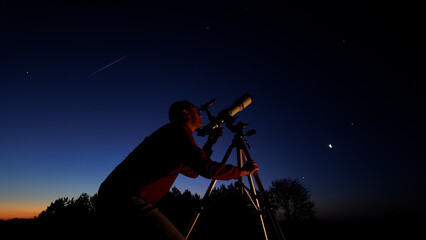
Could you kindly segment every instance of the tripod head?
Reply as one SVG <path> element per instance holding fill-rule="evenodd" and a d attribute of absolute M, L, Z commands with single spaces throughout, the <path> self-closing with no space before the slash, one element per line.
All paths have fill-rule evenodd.
<path fill-rule="evenodd" d="M 251 136 L 255 134 L 257 130 L 253 129 L 252 129 L 244 133 L 243 130 L 244 129 L 248 128 L 248 124 L 246 123 L 241 122 L 241 121 L 236 124 L 233 124 L 233 120 L 232 122 L 227 122 L 226 124 L 227 128 L 231 130 L 231 132 L 235 133 L 235 136 L 241 138 L 245 136 Z"/>
<path fill-rule="evenodd" d="M 241 97 L 234 102 L 231 106 L 219 112 L 218 116 L 213 116 L 208 109 L 208 108 L 216 103 L 216 99 L 213 99 L 208 102 L 200 106 L 199 110 L 207 113 L 209 119 L 209 123 L 200 129 L 197 130 L 197 135 L 202 136 L 208 135 L 216 129 L 221 127 L 221 124 L 225 123 L 230 130 L 234 132 L 232 124 L 237 118 L 233 116 L 244 109 L 249 105 L 250 105 L 253 100 L 252 94 L 246 93 Z M 228 125 L 229 122 L 232 125 Z"/>

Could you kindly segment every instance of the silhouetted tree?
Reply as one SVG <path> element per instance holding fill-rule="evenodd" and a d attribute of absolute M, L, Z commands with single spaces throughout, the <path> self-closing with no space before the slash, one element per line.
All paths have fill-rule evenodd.
<path fill-rule="evenodd" d="M 196 209 L 201 203 L 201 197 L 197 194 L 192 194 L 189 190 L 185 190 L 183 193 L 174 186 L 156 205 L 161 212 L 182 232 L 185 231 Z"/>
<path fill-rule="evenodd" d="M 90 196 L 86 193 L 82 193 L 77 199 L 65 197 L 66 198 L 60 198 L 51 203 L 47 208 L 39 214 L 38 219 L 50 221 L 50 220 L 69 221 L 73 221 L 76 219 L 82 220 L 86 220 L 94 216 L 96 211 L 96 204 L 97 194 Z"/>
<path fill-rule="evenodd" d="M 66 198 L 60 198 L 51 203 L 46 209 L 40 213 L 38 217 L 39 219 L 43 219 L 60 218 L 66 215 L 66 213 L 67 209 L 70 204 L 70 199 L 69 201 L 68 197 L 64 197 Z"/>
<path fill-rule="evenodd" d="M 83 218 L 90 218 L 94 216 L 96 211 L 95 207 L 96 203 L 96 193 L 94 196 L 90 196 L 86 193 L 82 193 L 77 199 L 71 199 L 71 203 L 69 205 L 69 209 L 70 213 L 73 217 L 82 219 Z"/>
<path fill-rule="evenodd" d="M 293 180 L 289 178 L 283 178 L 285 179 L 274 180 L 268 192 L 268 196 L 271 203 L 275 211 L 282 213 L 286 220 L 293 221 L 297 221 L 311 219 L 315 219 L 315 204 L 310 199 L 311 195 L 309 190 L 301 184 L 299 180 Z"/>

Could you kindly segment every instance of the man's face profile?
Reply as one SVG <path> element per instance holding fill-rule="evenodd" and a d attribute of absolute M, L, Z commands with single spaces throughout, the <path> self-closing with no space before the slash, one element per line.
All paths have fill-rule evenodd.
<path fill-rule="evenodd" d="M 202 121 L 202 117 L 199 113 L 199 111 L 197 107 L 193 106 L 191 106 L 188 112 L 188 120 L 187 125 L 188 123 L 190 127 L 195 130 L 201 128 L 203 125 Z"/>

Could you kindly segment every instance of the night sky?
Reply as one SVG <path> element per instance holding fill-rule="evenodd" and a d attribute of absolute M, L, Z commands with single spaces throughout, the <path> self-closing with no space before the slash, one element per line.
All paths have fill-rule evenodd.
<path fill-rule="evenodd" d="M 247 91 L 253 95 L 254 102 L 237 115 L 237 121 L 248 123 L 258 133 L 247 138 L 252 149 L 250 154 L 260 167 L 259 175 L 266 189 L 274 179 L 288 178 L 297 179 L 310 190 L 319 218 L 352 220 L 377 219 L 390 212 L 418 215 L 426 214 L 425 147 L 425 59 L 424 14 L 419 5 L 405 1 L 400 3 L 379 3 L 348 1 L 301 3 L 277 1 L 158 1 L 154 4 L 113 1 L 25 1 L 1 1 L 0 10 L 1 37 L 0 42 L 0 219 L 36 216 L 58 197 L 77 197 L 82 193 L 94 194 L 103 180 L 144 138 L 168 121 L 168 108 L 174 101 L 186 99 L 198 106 L 216 97 L 217 103 L 209 109 L 214 114 L 227 107 Z M 181 175 L 174 184 L 182 191 L 187 189 L 202 196 L 210 181 L 201 177 L 194 180 Z M 223 136 L 214 148 L 213 160 L 220 161 L 232 139 L 232 133 L 225 127 Z M 194 134 L 197 143 L 202 146 L 205 139 Z M 236 153 L 227 161 L 236 165 Z M 204 125 L 209 121 L 204 114 Z"/>

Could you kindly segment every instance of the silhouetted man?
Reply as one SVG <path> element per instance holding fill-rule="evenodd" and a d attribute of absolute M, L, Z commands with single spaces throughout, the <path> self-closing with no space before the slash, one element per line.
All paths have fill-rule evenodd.
<path fill-rule="evenodd" d="M 228 164 L 224 164 L 210 160 L 212 148 L 221 134 L 213 134 L 209 136 L 202 150 L 197 145 L 193 137 L 193 132 L 202 127 L 202 120 L 197 108 L 188 101 L 177 101 L 170 106 L 169 113 L 170 123 L 163 126 L 142 141 L 109 175 L 101 185 L 98 192 L 99 201 L 98 210 L 101 217 L 109 222 L 112 229 L 105 229 L 125 234 L 156 239 L 185 239 L 182 235 L 168 219 L 152 205 L 163 197 L 170 189 L 179 173 L 194 179 L 199 175 L 209 179 L 226 180 L 234 179 L 257 172 L 259 169 L 255 163 L 245 165 L 241 168 Z"/>

